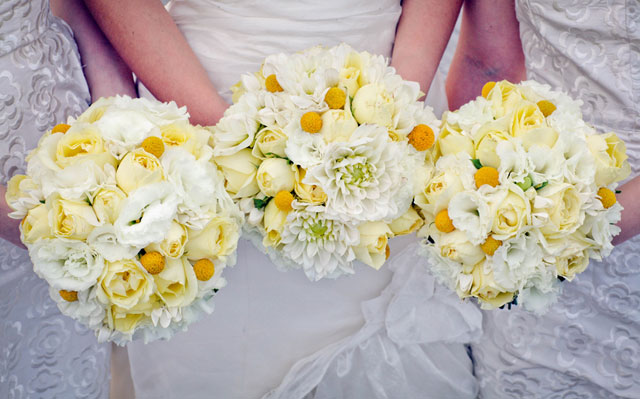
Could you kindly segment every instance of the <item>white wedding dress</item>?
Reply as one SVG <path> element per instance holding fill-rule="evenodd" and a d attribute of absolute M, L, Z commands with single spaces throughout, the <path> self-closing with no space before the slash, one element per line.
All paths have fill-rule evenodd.
<path fill-rule="evenodd" d="M 545 316 L 537 317 L 518 308 L 484 312 L 484 336 L 472 348 L 482 398 L 576 398 L 584 399 L 617 398 L 640 398 L 640 237 L 635 237 L 614 250 L 604 262 L 594 262 L 571 283 L 565 283 L 563 295 Z M 526 59 L 528 77 L 566 91 L 585 102 L 582 108 L 585 119 L 602 131 L 615 131 L 626 143 L 633 177 L 640 173 L 640 5 L 639 1 L 611 0 L 576 1 L 572 0 L 523 0 L 517 2 L 517 12 Z"/>
<path fill-rule="evenodd" d="M 423 260 L 415 256 L 415 238 L 397 238 L 392 244 L 392 258 L 380 271 L 358 263 L 355 275 L 311 283 L 301 271 L 280 272 L 260 251 L 243 239 L 239 244 L 237 266 L 224 271 L 229 284 L 218 293 L 215 313 L 192 325 L 188 332 L 176 334 L 171 340 L 146 344 L 135 342 L 128 346 L 132 377 L 137 398 L 312 398 L 475 398 L 477 387 L 464 343 L 479 335 L 480 312 L 435 284 L 428 274 Z M 239 1 L 183 0 L 173 2 L 168 9 L 218 89 L 230 101 L 230 87 L 238 81 L 242 73 L 257 71 L 266 55 L 280 52 L 295 52 L 318 44 L 333 45 L 345 42 L 357 49 L 390 56 L 400 10 L 400 0 Z M 441 112 L 446 101 L 441 78 L 432 87 L 430 100 Z"/>

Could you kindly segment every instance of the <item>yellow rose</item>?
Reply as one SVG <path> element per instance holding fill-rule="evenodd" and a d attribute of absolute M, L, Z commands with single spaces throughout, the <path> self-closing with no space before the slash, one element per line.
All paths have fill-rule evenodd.
<path fill-rule="evenodd" d="M 473 245 L 468 239 L 465 233 L 459 230 L 455 230 L 445 234 L 440 234 L 437 244 L 440 250 L 440 255 L 453 261 L 461 263 L 465 269 L 469 271 L 475 265 L 486 257 L 479 245 Z"/>
<path fill-rule="evenodd" d="M 166 259 L 165 268 L 159 273 L 153 276 L 157 288 L 157 292 L 161 299 L 170 307 L 177 307 L 186 306 L 192 303 L 196 296 L 198 291 L 198 284 L 196 276 L 192 266 L 186 258 L 184 257 L 177 259 L 170 258 Z"/>
<path fill-rule="evenodd" d="M 508 125 L 508 118 L 502 118 L 493 122 L 485 124 L 476 132 L 474 141 L 475 157 L 480 160 L 480 161 L 483 166 L 489 166 L 497 169 L 500 165 L 500 159 L 496 152 L 496 147 L 499 142 L 509 140 Z"/>
<path fill-rule="evenodd" d="M 124 192 L 116 187 L 103 187 L 95 196 L 93 202 L 93 208 L 98 220 L 104 224 L 106 223 L 113 224 L 118 217 L 120 212 L 120 206 L 123 200 L 127 197 Z"/>
<path fill-rule="evenodd" d="M 52 237 L 51 228 L 49 224 L 49 216 L 48 218 L 49 211 L 46 205 L 42 204 L 28 211 L 26 216 L 21 223 L 20 228 L 21 234 L 21 238 L 23 242 L 31 244 L 39 240 Z"/>
<path fill-rule="evenodd" d="M 356 121 L 349 110 L 330 110 L 323 113 L 322 118 L 322 127 L 319 133 L 321 134 L 325 142 L 329 143 L 332 142 L 347 142 L 358 126 Z"/>
<path fill-rule="evenodd" d="M 629 176 L 631 170 L 630 165 L 627 159 L 625 143 L 617 137 L 615 133 L 612 132 L 604 134 L 587 136 L 587 142 L 589 149 L 595 158 L 596 173 L 595 180 L 597 186 L 604 187 L 616 182 L 623 180 Z"/>
<path fill-rule="evenodd" d="M 263 159 L 271 157 L 274 155 L 278 157 L 286 157 L 285 150 L 288 136 L 280 129 L 265 127 L 259 131 L 256 135 L 255 141 L 252 153 L 256 158 Z"/>
<path fill-rule="evenodd" d="M 518 187 L 514 185 L 510 185 L 507 189 L 500 190 L 493 195 L 490 201 L 493 217 L 492 233 L 495 239 L 503 241 L 515 236 L 523 227 L 531 224 L 531 205 L 529 201 L 525 196 L 523 191 Z"/>
<path fill-rule="evenodd" d="M 323 203 L 327 200 L 327 196 L 320 186 L 316 185 L 310 185 L 302 182 L 306 175 L 306 170 L 298 167 L 294 167 L 294 175 L 295 179 L 294 186 L 294 190 L 298 197 L 303 201 L 315 204 L 319 204 Z"/>
<path fill-rule="evenodd" d="M 81 161 L 89 160 L 102 167 L 107 163 L 116 166 L 116 159 L 109 153 L 106 150 L 105 144 L 99 131 L 91 125 L 81 124 L 75 124 L 57 141 L 56 152 L 56 163 L 59 167 L 64 168 Z"/>
<path fill-rule="evenodd" d="M 260 190 L 256 181 L 256 173 L 261 161 L 252 155 L 251 149 L 245 148 L 231 155 L 225 156 L 218 156 L 213 159 L 225 177 L 225 186 L 227 191 L 234 199 L 246 197 L 251 197 L 258 193 Z"/>
<path fill-rule="evenodd" d="M 416 231 L 422 226 L 424 222 L 416 210 L 411 206 L 404 214 L 390 223 L 389 226 L 392 232 L 397 236 L 404 235 L 412 233 Z"/>
<path fill-rule="evenodd" d="M 385 90 L 384 86 L 377 84 L 367 84 L 359 89 L 356 93 L 352 103 L 353 114 L 358 123 L 363 124 L 377 124 L 388 128 L 392 127 L 394 111 L 394 103 L 392 95 Z"/>
<path fill-rule="evenodd" d="M 153 292 L 153 279 L 144 269 L 138 260 L 133 259 L 126 259 L 114 262 L 107 262 L 102 274 L 98 281 L 96 293 L 98 299 L 103 303 L 116 305 L 124 309 L 128 310 L 139 304 L 147 301 Z"/>
<path fill-rule="evenodd" d="M 201 230 L 196 230 L 188 229 L 188 240 L 185 246 L 184 254 L 190 260 L 196 261 L 205 258 L 223 258 L 231 254 L 236 249 L 239 236 L 239 227 L 236 220 L 227 216 L 216 216 Z"/>
<path fill-rule="evenodd" d="M 52 227 L 52 231 L 55 236 L 62 238 L 81 240 L 85 240 L 91 231 L 100 224 L 92 207 L 86 201 L 66 200 L 57 195 L 49 197 L 46 201 L 46 205 L 49 211 L 49 222 Z"/>
<path fill-rule="evenodd" d="M 557 274 L 561 276 L 570 281 L 578 274 L 585 271 L 589 263 L 589 256 L 586 250 L 584 252 L 572 257 L 557 258 L 556 262 L 556 266 Z"/>
<path fill-rule="evenodd" d="M 256 180 L 261 192 L 269 197 L 274 197 L 278 192 L 283 191 L 289 192 L 293 190 L 295 181 L 295 176 L 291 166 L 288 160 L 279 158 L 270 158 L 264 160 L 259 167 L 256 176 Z"/>
<path fill-rule="evenodd" d="M 281 237 L 280 235 L 287 219 L 288 213 L 279 209 L 276 205 L 274 200 L 270 200 L 264 211 L 263 222 L 266 234 L 263 239 L 263 245 L 266 247 L 270 246 L 273 247 L 277 247 L 280 243 Z"/>
<path fill-rule="evenodd" d="M 186 243 L 188 240 L 188 231 L 186 227 L 173 220 L 171 226 L 169 229 L 165 238 L 162 242 L 150 244 L 145 250 L 148 252 L 152 252 L 156 251 L 169 258 L 180 258 L 184 253 Z"/>
<path fill-rule="evenodd" d="M 515 107 L 519 103 L 524 99 L 518 88 L 513 84 L 507 81 L 497 82 L 489 94 L 487 98 L 491 105 L 493 111 L 496 118 L 500 118 L 505 115 L 510 113 Z"/>
<path fill-rule="evenodd" d="M 129 194 L 139 187 L 164 180 L 164 171 L 158 159 L 153 155 L 140 148 L 128 153 L 122 160 L 117 169 L 116 176 L 116 180 L 118 185 L 125 193 Z"/>
<path fill-rule="evenodd" d="M 470 295 L 478 297 L 481 301 L 481 307 L 484 309 L 495 309 L 512 301 L 514 296 L 513 292 L 507 292 L 495 282 L 493 272 L 485 269 L 486 261 L 482 261 L 476 264 L 472 272 L 473 280 Z"/>
<path fill-rule="evenodd" d="M 353 248 L 356 258 L 362 262 L 372 267 L 377 270 L 383 265 L 386 259 L 386 250 L 388 242 L 388 238 L 393 236 L 393 233 L 387 224 L 383 222 L 366 222 L 357 227 L 360 233 L 360 241 L 359 245 Z"/>
<path fill-rule="evenodd" d="M 440 134 L 436 142 L 436 148 L 442 156 L 464 152 L 470 155 L 471 158 L 475 158 L 475 154 L 473 142 L 470 137 L 456 127 L 448 123 L 444 123 L 440 132 Z"/>
<path fill-rule="evenodd" d="M 533 145 L 547 146 L 551 149 L 557 140 L 558 136 L 557 132 L 548 126 L 544 116 L 537 105 L 526 101 L 521 101 L 515 108 L 511 119 L 510 132 L 513 137 L 517 137 L 521 139 L 524 147 L 527 151 Z"/>
<path fill-rule="evenodd" d="M 546 213 L 549 217 L 549 221 L 539 229 L 546 237 L 552 238 L 572 233 L 581 225 L 585 214 L 581 212 L 582 202 L 576 189 L 571 184 L 550 184 L 538 191 L 538 195 L 543 197 L 549 200 L 542 202 L 538 201 L 539 207 L 534 206 L 533 212 L 538 213 Z"/>

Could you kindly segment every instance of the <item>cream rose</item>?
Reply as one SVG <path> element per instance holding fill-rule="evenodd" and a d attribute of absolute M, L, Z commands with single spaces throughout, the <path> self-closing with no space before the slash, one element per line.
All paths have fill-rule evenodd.
<path fill-rule="evenodd" d="M 513 111 L 510 127 L 510 132 L 512 136 L 522 139 L 523 146 L 527 151 L 532 145 L 545 146 L 551 149 L 557 140 L 558 136 L 557 132 L 547 125 L 545 118 L 537 105 L 523 100 Z"/>
<path fill-rule="evenodd" d="M 612 132 L 604 134 L 587 136 L 587 143 L 589 148 L 595 159 L 596 172 L 595 181 L 597 186 L 604 187 L 616 182 L 623 180 L 629 176 L 631 170 L 630 165 L 627 159 L 625 143 L 617 137 L 615 133 Z"/>
<path fill-rule="evenodd" d="M 436 147 L 442 156 L 445 156 L 451 154 L 455 154 L 463 152 L 469 154 L 470 158 L 475 158 L 475 154 L 473 142 L 469 136 L 454 126 L 444 122 L 440 134 L 436 142 Z"/>
<path fill-rule="evenodd" d="M 161 242 L 150 244 L 146 249 L 147 252 L 156 251 L 169 258 L 180 258 L 184 253 L 186 243 L 188 240 L 188 229 L 183 225 L 173 220 L 171 226 L 169 229 L 165 238 Z"/>
<path fill-rule="evenodd" d="M 358 124 L 349 110 L 330 110 L 322 113 L 322 127 L 319 133 L 321 134 L 326 143 L 337 141 L 348 141 L 352 134 L 358 126 Z"/>
<path fill-rule="evenodd" d="M 193 126 L 187 122 L 183 121 L 166 125 L 160 127 L 161 137 L 166 147 L 181 147 L 193 155 L 198 160 L 205 158 L 208 159 L 212 156 L 212 151 L 208 143 L 212 134 L 205 128 Z"/>
<path fill-rule="evenodd" d="M 306 170 L 300 167 L 295 167 L 294 172 L 295 177 L 294 188 L 295 192 L 301 200 L 310 203 L 315 204 L 319 204 L 323 203 L 327 200 L 327 196 L 320 186 L 313 184 L 307 184 L 303 182 L 306 175 Z"/>
<path fill-rule="evenodd" d="M 289 192 L 293 190 L 295 181 L 295 176 L 291 166 L 288 160 L 277 158 L 270 158 L 264 160 L 260 165 L 257 171 L 256 180 L 261 192 L 267 196 L 274 197 L 278 192 L 283 191 Z"/>
<path fill-rule="evenodd" d="M 585 212 L 581 209 L 583 204 L 575 187 L 569 184 L 550 184 L 538 191 L 538 196 L 542 197 L 535 202 L 533 211 L 537 214 L 547 213 L 548 217 L 548 222 L 539 229 L 546 237 L 553 238 L 570 234 L 577 230 L 584 220 Z"/>
<path fill-rule="evenodd" d="M 8 206 L 15 212 L 10 213 L 10 217 L 17 218 L 23 218 L 29 210 L 41 204 L 41 201 L 44 200 L 41 189 L 32 178 L 24 175 L 14 175 L 7 184 L 7 189 L 5 195 L 5 199 Z"/>
<path fill-rule="evenodd" d="M 377 270 L 383 265 L 386 259 L 386 254 L 388 242 L 388 238 L 393 236 L 393 233 L 387 224 L 383 222 L 367 222 L 358 226 L 360 237 L 360 241 L 358 245 L 353 248 L 356 258 L 362 262 L 372 267 Z"/>
<path fill-rule="evenodd" d="M 47 238 L 52 238 L 53 235 L 49 223 L 49 211 L 46 205 L 42 204 L 28 211 L 26 216 L 21 223 L 20 228 L 22 241 L 28 244 L 32 244 L 39 240 Z"/>
<path fill-rule="evenodd" d="M 348 66 L 340 70 L 339 79 L 339 87 L 345 87 L 347 91 L 347 95 L 352 98 L 360 88 L 359 80 L 360 74 L 360 70 L 353 66 Z"/>
<path fill-rule="evenodd" d="M 129 194 L 141 186 L 152 184 L 164 180 L 164 172 L 162 166 L 157 158 L 153 155 L 140 148 L 128 153 L 122 160 L 116 172 L 116 180 L 118 185 L 125 193 Z"/>
<path fill-rule="evenodd" d="M 455 230 L 446 234 L 440 234 L 437 244 L 441 255 L 443 257 L 462 264 L 464 269 L 469 271 L 486 256 L 479 245 L 472 244 L 468 239 L 465 233 L 459 230 Z"/>
<path fill-rule="evenodd" d="M 127 259 L 114 262 L 107 262 L 101 275 L 98 281 L 96 294 L 98 299 L 103 303 L 116 305 L 124 309 L 131 309 L 138 304 L 146 302 L 153 292 L 153 279 L 144 269 L 138 260 L 132 259 Z"/>
<path fill-rule="evenodd" d="M 361 87 L 356 93 L 353 99 L 352 106 L 354 117 L 361 124 L 376 124 L 388 128 L 392 127 L 394 111 L 394 101 L 392 95 L 386 91 L 383 85 L 371 83 Z"/>
<path fill-rule="evenodd" d="M 116 187 L 104 187 L 94 196 L 93 203 L 93 208 L 98 220 L 102 223 L 114 223 L 120 212 L 120 206 L 122 202 L 127 196 L 123 191 Z"/>
<path fill-rule="evenodd" d="M 493 224 L 491 230 L 495 239 L 500 240 L 505 240 L 515 236 L 526 226 L 531 224 L 531 205 L 529 201 L 525 196 L 523 191 L 517 186 L 512 184 L 508 188 L 499 190 L 491 196 L 490 202 L 491 210 L 493 217 Z"/>
<path fill-rule="evenodd" d="M 481 164 L 484 166 L 490 166 L 497 169 L 500 165 L 500 159 L 496 152 L 496 147 L 499 142 L 509 140 L 510 136 L 508 130 L 508 122 L 507 118 L 501 118 L 501 119 L 493 122 L 487 123 L 481 126 L 476 133 L 474 139 L 474 143 L 475 157 L 480 160 Z"/>
<path fill-rule="evenodd" d="M 114 157 L 106 151 L 106 147 L 99 130 L 92 126 L 87 124 L 76 123 L 64 134 L 60 138 L 57 142 L 55 159 L 57 165 L 61 168 L 67 167 L 82 161 L 88 160 L 102 167 L 107 163 L 115 166 L 116 162 Z"/>
<path fill-rule="evenodd" d="M 52 233 L 56 236 L 62 238 L 84 240 L 95 227 L 101 225 L 97 218 L 93 208 L 86 201 L 68 200 L 62 199 L 58 194 L 47 198 L 46 205 L 49 210 L 49 222 L 52 228 Z"/>
<path fill-rule="evenodd" d="M 257 170 L 260 165 L 260 160 L 252 155 L 251 149 L 246 148 L 231 155 L 225 156 L 218 156 L 213 159 L 225 177 L 225 186 L 227 191 L 234 199 L 238 198 L 251 197 L 258 193 L 260 190 L 256 180 L 256 176 Z"/>
<path fill-rule="evenodd" d="M 484 309 L 495 309 L 512 301 L 514 296 L 513 292 L 507 292 L 495 282 L 492 271 L 486 269 L 486 262 L 483 261 L 476 264 L 472 272 L 473 280 L 470 295 L 478 297 L 481 301 L 481 307 Z"/>
<path fill-rule="evenodd" d="M 490 92 L 487 98 L 489 100 L 492 109 L 496 118 L 500 118 L 505 115 L 511 112 L 515 107 L 519 103 L 524 99 L 518 88 L 512 83 L 502 80 L 504 81 L 497 82 L 493 89 Z"/>
<path fill-rule="evenodd" d="M 282 230 L 286 222 L 288 212 L 282 211 L 275 205 L 275 201 L 271 199 L 265 208 L 263 219 L 264 228 L 266 233 L 263 239 L 263 245 L 273 247 L 277 247 L 280 243 Z"/>
<path fill-rule="evenodd" d="M 589 255 L 587 251 L 574 256 L 556 259 L 556 266 L 557 274 L 561 276 L 570 281 L 572 281 L 576 275 L 585 271 L 589 263 Z"/>
<path fill-rule="evenodd" d="M 229 216 L 216 216 L 201 230 L 194 230 L 188 229 L 188 240 L 185 246 L 184 254 L 190 260 L 196 261 L 205 258 L 210 258 L 214 259 L 219 258 L 223 259 L 235 251 L 239 237 L 239 227 L 236 219 Z"/>
<path fill-rule="evenodd" d="M 114 305 L 107 311 L 107 325 L 112 329 L 127 334 L 132 334 L 138 325 L 144 320 L 148 320 L 152 309 L 150 302 L 147 302 L 136 305 L 131 309 L 124 309 Z"/>
<path fill-rule="evenodd" d="M 285 150 L 288 136 L 280 129 L 265 127 L 258 132 L 256 136 L 252 152 L 253 156 L 259 159 L 269 158 L 274 156 L 279 157 L 286 157 Z"/>
<path fill-rule="evenodd" d="M 198 291 L 198 282 L 192 266 L 186 258 L 184 257 L 177 259 L 166 259 L 165 268 L 159 273 L 153 276 L 156 285 L 158 296 L 170 307 L 180 307 L 187 306 L 192 303 L 196 296 Z"/>
<path fill-rule="evenodd" d="M 389 226 L 394 235 L 398 236 L 403 235 L 410 234 L 418 230 L 422 226 L 424 222 L 416 210 L 411 206 L 403 215 L 397 218 L 390 223 Z"/>

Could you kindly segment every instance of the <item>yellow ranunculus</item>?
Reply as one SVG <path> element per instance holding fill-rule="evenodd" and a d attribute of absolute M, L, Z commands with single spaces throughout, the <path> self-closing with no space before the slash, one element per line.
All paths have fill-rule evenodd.
<path fill-rule="evenodd" d="M 523 191 L 518 187 L 514 185 L 510 185 L 507 189 L 503 189 L 493 194 L 490 204 L 493 215 L 493 219 L 492 232 L 495 239 L 503 241 L 515 236 L 524 227 L 531 224 L 531 205 L 529 201 L 525 196 Z"/>
<path fill-rule="evenodd" d="M 95 196 L 93 202 L 93 208 L 98 220 L 103 224 L 108 223 L 113 224 L 118 217 L 120 212 L 120 206 L 122 202 L 127 196 L 123 191 L 116 187 L 103 187 Z"/>
<path fill-rule="evenodd" d="M 486 268 L 486 261 L 482 261 L 476 264 L 472 272 L 473 280 L 470 295 L 478 297 L 481 301 L 481 307 L 484 309 L 495 309 L 512 301 L 514 296 L 514 292 L 507 292 L 495 282 L 493 272 L 485 270 Z"/>
<path fill-rule="evenodd" d="M 274 155 L 278 157 L 286 157 L 285 150 L 287 140 L 287 136 L 281 129 L 265 127 L 259 131 L 256 135 L 255 141 L 252 153 L 256 158 L 263 159 L 271 157 Z"/>
<path fill-rule="evenodd" d="M 281 237 L 280 235 L 284 227 L 288 214 L 289 213 L 279 209 L 276 205 L 274 200 L 270 200 L 264 211 L 263 222 L 266 234 L 263 239 L 263 245 L 273 247 L 277 247 L 280 243 Z"/>
<path fill-rule="evenodd" d="M 500 165 L 500 159 L 496 152 L 496 147 L 499 142 L 509 140 L 510 136 L 508 130 L 508 118 L 502 118 L 493 122 L 485 124 L 479 128 L 475 135 L 474 140 L 475 157 L 480 160 L 480 161 L 483 166 L 489 166 L 497 169 Z"/>
<path fill-rule="evenodd" d="M 546 237 L 553 238 L 572 233 L 581 225 L 584 218 L 584 212 L 581 212 L 582 202 L 578 193 L 574 186 L 567 184 L 550 184 L 538 191 L 538 195 L 548 199 L 550 203 L 540 207 L 534 207 L 533 211 L 536 213 L 546 213 L 549 217 L 549 221 L 539 229 Z"/>
<path fill-rule="evenodd" d="M 176 259 L 168 258 L 164 268 L 161 272 L 153 276 L 157 288 L 157 292 L 161 299 L 170 307 L 178 307 L 187 306 L 192 303 L 196 296 L 198 291 L 198 285 L 196 276 L 192 266 L 186 257 Z"/>
<path fill-rule="evenodd" d="M 475 154 L 473 142 L 470 137 L 456 127 L 447 123 L 443 123 L 440 134 L 436 142 L 436 149 L 442 156 L 464 152 L 470 155 L 471 158 L 475 158 Z"/>
<path fill-rule="evenodd" d="M 96 294 L 98 299 L 103 303 L 116 305 L 124 309 L 128 310 L 139 304 L 147 301 L 153 292 L 153 279 L 144 269 L 140 262 L 134 259 L 126 259 L 114 262 L 107 262 L 102 274 L 98 280 Z"/>
<path fill-rule="evenodd" d="M 145 250 L 148 252 L 156 251 L 169 258 L 180 258 L 184 252 L 186 243 L 188 240 L 188 231 L 186 227 L 173 220 L 171 226 L 169 229 L 165 238 L 162 242 L 150 244 Z"/>
<path fill-rule="evenodd" d="M 322 114 L 322 127 L 319 133 L 323 136 L 324 141 L 328 143 L 333 142 L 347 142 L 358 126 L 356 121 L 349 110 L 339 110 L 329 110 Z"/>
<path fill-rule="evenodd" d="M 259 167 L 256 176 L 256 180 L 261 192 L 269 197 L 274 197 L 278 192 L 283 191 L 289 192 L 293 190 L 295 181 L 295 176 L 291 166 L 288 160 L 279 158 L 270 158 L 264 160 Z"/>
<path fill-rule="evenodd" d="M 587 143 L 589 148 L 595 159 L 596 172 L 595 181 L 597 186 L 605 187 L 615 182 L 623 180 L 629 176 L 631 170 L 630 165 L 627 159 L 625 143 L 617 137 L 616 133 L 611 132 L 604 134 L 587 136 Z"/>
<path fill-rule="evenodd" d="M 397 218 L 390 223 L 389 226 L 395 236 L 410 234 L 418 230 L 422 226 L 424 222 L 416 210 L 411 206 L 403 215 Z"/>
<path fill-rule="evenodd" d="M 128 153 L 122 160 L 116 172 L 116 180 L 118 185 L 125 193 L 129 194 L 139 187 L 146 185 L 155 183 L 164 180 L 164 171 L 158 159 L 144 150 L 140 148 Z"/>
<path fill-rule="evenodd" d="M 361 124 L 377 124 L 388 128 L 392 127 L 394 111 L 394 100 L 390 93 L 389 94 L 381 84 L 367 84 L 359 89 L 356 93 L 352 103 L 353 114 L 356 120 Z"/>
<path fill-rule="evenodd" d="M 58 140 L 56 148 L 56 155 L 55 162 L 61 169 L 81 161 L 89 160 L 102 167 L 107 163 L 115 166 L 116 160 L 111 154 L 106 151 L 105 144 L 99 131 L 90 125 L 82 124 L 75 124 Z"/>
<path fill-rule="evenodd" d="M 251 197 L 258 193 L 260 189 L 257 184 L 256 177 L 257 170 L 260 164 L 260 160 L 252 155 L 251 149 L 245 148 L 231 155 L 225 156 L 218 156 L 213 159 L 225 177 L 225 187 L 234 199 L 238 198 Z"/>
<path fill-rule="evenodd" d="M 84 240 L 95 227 L 102 224 L 98 220 L 92 207 L 86 201 L 68 200 L 63 199 L 57 195 L 49 197 L 46 201 L 46 205 L 49 210 L 49 222 L 52 228 L 52 232 L 56 237 L 71 239 Z"/>
<path fill-rule="evenodd" d="M 316 185 L 310 185 L 302 182 L 306 174 L 306 169 L 295 167 L 294 171 L 295 179 L 294 188 L 295 192 L 301 200 L 307 202 L 315 204 L 319 204 L 323 203 L 327 200 L 327 196 L 320 186 Z"/>
<path fill-rule="evenodd" d="M 209 258 L 213 259 L 226 257 L 235 251 L 239 235 L 239 227 L 236 220 L 228 216 L 221 216 L 216 216 L 201 230 L 196 230 L 188 229 L 188 240 L 185 246 L 184 254 L 190 260 L 197 260 L 205 258 Z"/>
<path fill-rule="evenodd" d="M 26 216 L 21 223 L 20 228 L 23 242 L 31 244 L 39 240 L 52 237 L 52 232 L 49 223 L 49 216 L 48 218 L 49 211 L 46 205 L 42 204 L 28 211 Z"/>
<path fill-rule="evenodd" d="M 393 233 L 387 224 L 383 222 L 366 222 L 357 227 L 360 233 L 360 241 L 359 245 L 353 248 L 356 258 L 362 262 L 378 270 L 384 263 L 386 259 L 386 250 L 388 242 L 388 238 L 393 236 Z"/>
<path fill-rule="evenodd" d="M 440 255 L 453 261 L 462 263 L 465 270 L 470 271 L 473 266 L 483 259 L 484 259 L 485 255 L 479 245 L 475 245 L 470 242 L 464 232 L 459 230 L 455 230 L 445 234 L 440 234 L 437 244 L 440 250 Z"/>

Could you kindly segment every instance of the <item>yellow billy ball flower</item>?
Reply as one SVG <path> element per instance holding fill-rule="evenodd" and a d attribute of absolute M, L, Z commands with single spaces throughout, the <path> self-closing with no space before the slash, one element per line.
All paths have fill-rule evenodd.
<path fill-rule="evenodd" d="M 494 256 L 493 255 L 498 248 L 502 245 L 502 241 L 493 238 L 493 236 L 489 236 L 484 243 L 481 244 L 481 248 L 484 253 L 490 256 Z"/>
<path fill-rule="evenodd" d="M 390 247 L 387 243 L 387 245 L 385 249 L 385 260 L 389 258 L 391 253 Z"/>
<path fill-rule="evenodd" d="M 162 254 L 158 252 L 154 251 L 155 252 L 148 252 L 141 256 L 140 261 L 144 268 L 151 274 L 157 274 L 163 271 L 165 266 L 165 260 Z"/>
<path fill-rule="evenodd" d="M 489 94 L 489 92 L 493 89 L 496 84 L 496 82 L 492 81 L 486 82 L 482 89 L 482 96 L 485 98 L 487 98 Z"/>
<path fill-rule="evenodd" d="M 429 149 L 433 146 L 435 140 L 435 136 L 433 130 L 427 125 L 423 124 L 419 124 L 412 129 L 408 136 L 409 143 L 418 151 L 425 151 Z"/>
<path fill-rule="evenodd" d="M 194 272 L 198 280 L 203 281 L 208 281 L 214 274 L 215 270 L 213 262 L 208 259 L 204 258 L 204 259 L 197 260 L 193 266 Z"/>
<path fill-rule="evenodd" d="M 537 103 L 538 107 L 544 116 L 547 117 L 553 113 L 556 109 L 556 106 L 551 102 L 547 100 L 542 100 Z"/>
<path fill-rule="evenodd" d="M 496 187 L 499 183 L 499 173 L 497 169 L 489 166 L 484 166 L 477 170 L 474 176 L 476 187 L 479 188 L 485 184 L 491 185 L 492 187 Z"/>
<path fill-rule="evenodd" d="M 615 193 L 611 190 L 605 187 L 601 187 L 598 191 L 597 194 L 600 198 L 601 204 L 602 202 L 603 207 L 607 209 L 614 205 L 617 202 Z"/>
<path fill-rule="evenodd" d="M 289 212 L 293 209 L 291 205 L 294 199 L 293 195 L 289 192 L 285 191 L 279 191 L 274 198 L 275 204 L 278 209 L 285 212 Z"/>
<path fill-rule="evenodd" d="M 271 92 L 272 93 L 278 92 L 282 92 L 283 90 L 278 81 L 275 74 L 270 74 L 265 80 L 265 84 L 267 91 Z"/>
<path fill-rule="evenodd" d="M 77 291 L 73 291 L 61 290 L 59 292 L 60 295 L 65 301 L 70 302 L 74 302 L 78 300 L 78 295 Z"/>
<path fill-rule="evenodd" d="M 330 109 L 342 109 L 346 102 L 346 95 L 344 91 L 336 87 L 331 87 L 327 92 L 324 99 Z"/>
<path fill-rule="evenodd" d="M 159 158 L 161 157 L 164 152 L 164 144 L 161 138 L 153 136 L 148 137 L 142 142 L 141 147 L 147 152 Z"/>
<path fill-rule="evenodd" d="M 302 116 L 300 121 L 302 130 L 303 130 L 309 133 L 317 133 L 321 130 L 322 126 L 322 119 L 320 115 L 316 112 L 311 111 L 306 113 Z"/>
<path fill-rule="evenodd" d="M 448 214 L 448 210 L 444 209 L 437 214 L 435 218 L 435 222 L 436 228 L 442 232 L 447 233 L 452 232 L 455 228 L 451 219 Z"/>
<path fill-rule="evenodd" d="M 53 128 L 51 131 L 52 134 L 57 133 L 63 133 L 63 134 L 67 132 L 71 126 L 67 124 L 61 123 L 53 127 Z"/>

